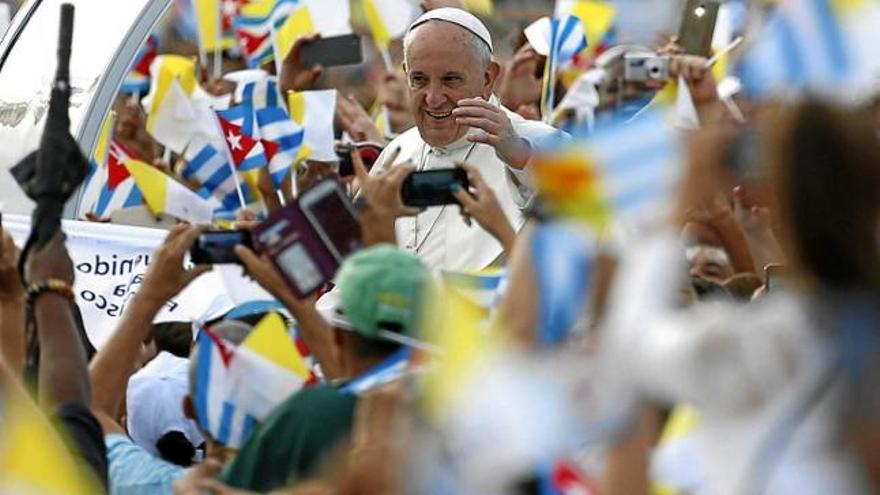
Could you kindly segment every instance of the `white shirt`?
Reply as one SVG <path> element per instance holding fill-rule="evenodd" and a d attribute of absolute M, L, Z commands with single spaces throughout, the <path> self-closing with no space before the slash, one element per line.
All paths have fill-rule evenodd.
<path fill-rule="evenodd" d="M 462 270 L 482 269 L 489 265 L 501 255 L 502 247 L 491 235 L 474 222 L 470 228 L 463 222 L 458 205 L 448 205 L 428 208 L 417 216 L 398 219 L 396 226 L 397 241 L 400 247 L 419 256 L 431 269 Z M 440 147 L 429 146 L 421 137 L 417 127 L 413 127 L 396 138 L 383 151 L 371 173 L 379 173 L 390 151 L 400 147 L 400 152 L 394 164 L 410 162 L 420 171 L 455 167 L 456 161 L 466 161 L 478 169 L 487 183 L 493 188 L 504 212 L 516 230 L 523 225 L 522 209 L 527 206 L 533 194 L 529 186 L 529 172 L 511 169 L 497 156 L 493 146 L 468 142 L 465 136 L 453 143 Z M 532 144 L 559 132 L 542 122 L 526 120 L 517 114 L 501 107 L 509 117 L 517 133 Z M 468 134 L 483 132 L 472 128 Z M 493 96 L 492 102 L 498 104 Z"/>

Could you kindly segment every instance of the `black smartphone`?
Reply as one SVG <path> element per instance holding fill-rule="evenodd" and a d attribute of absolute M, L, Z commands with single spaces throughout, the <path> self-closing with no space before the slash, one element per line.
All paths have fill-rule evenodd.
<path fill-rule="evenodd" d="M 190 251 L 191 260 L 195 264 L 240 264 L 240 261 L 234 252 L 234 247 L 241 244 L 251 249 L 253 245 L 250 231 L 244 230 L 225 230 L 221 231 L 210 231 L 202 233 Z"/>
<path fill-rule="evenodd" d="M 688 0 L 682 17 L 678 35 L 678 43 L 682 50 L 686 54 L 708 57 L 711 52 L 711 45 L 715 29 L 720 4 L 720 0 Z"/>
<path fill-rule="evenodd" d="M 356 65 L 363 62 L 363 54 L 360 35 L 352 34 L 321 38 L 303 45 L 301 51 L 302 66 L 308 67 L 317 64 L 325 67 L 351 65 Z"/>
<path fill-rule="evenodd" d="M 411 173 L 403 183 L 401 193 L 403 203 L 408 206 L 417 207 L 425 207 L 459 203 L 452 193 L 452 186 L 457 183 L 463 190 L 468 191 L 469 183 L 466 171 L 460 168 L 450 168 Z"/>

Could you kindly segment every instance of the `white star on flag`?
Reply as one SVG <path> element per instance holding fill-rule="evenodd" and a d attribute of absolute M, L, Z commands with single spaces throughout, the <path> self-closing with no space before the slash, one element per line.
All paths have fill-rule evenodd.
<path fill-rule="evenodd" d="M 242 149 L 240 142 L 242 138 L 242 135 L 237 135 L 230 131 L 226 137 L 226 139 L 229 144 L 231 150 L 233 151 L 237 150 Z"/>

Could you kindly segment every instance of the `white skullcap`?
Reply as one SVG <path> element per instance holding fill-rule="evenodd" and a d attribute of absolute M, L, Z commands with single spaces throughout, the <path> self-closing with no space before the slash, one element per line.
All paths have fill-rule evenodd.
<path fill-rule="evenodd" d="M 450 7 L 445 7 L 431 10 L 423 14 L 411 24 L 406 33 L 408 33 L 420 25 L 432 20 L 439 20 L 449 22 L 457 25 L 469 31 L 486 43 L 490 50 L 490 53 L 494 51 L 490 33 L 484 24 L 474 15 L 462 9 Z"/>

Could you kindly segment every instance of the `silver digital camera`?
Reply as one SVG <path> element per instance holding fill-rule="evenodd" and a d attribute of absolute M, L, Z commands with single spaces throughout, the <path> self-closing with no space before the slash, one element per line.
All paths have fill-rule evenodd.
<path fill-rule="evenodd" d="M 660 82 L 666 82 L 669 78 L 669 57 L 664 55 L 644 53 L 629 53 L 624 56 L 624 80 L 630 82 L 640 82 L 642 83 L 655 81 Z"/>

